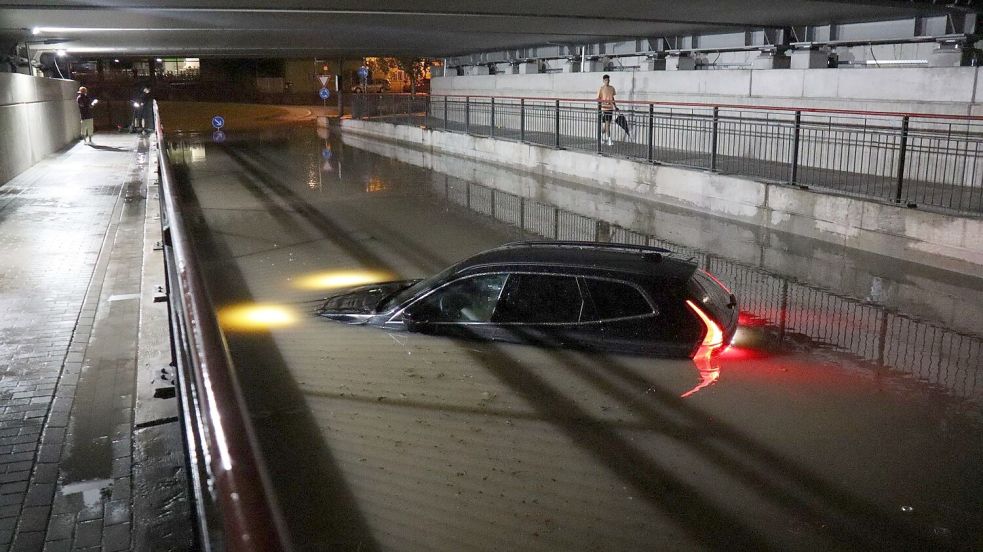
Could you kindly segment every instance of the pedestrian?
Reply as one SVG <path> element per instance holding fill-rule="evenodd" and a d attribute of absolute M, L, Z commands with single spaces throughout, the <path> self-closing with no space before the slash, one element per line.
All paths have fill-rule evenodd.
<path fill-rule="evenodd" d="M 602 121 L 603 125 L 602 130 L 601 141 L 605 142 L 609 145 L 613 145 L 613 141 L 610 130 L 611 123 L 615 109 L 616 109 L 615 98 L 616 91 L 614 87 L 610 85 L 610 77 L 606 73 L 602 78 L 603 83 L 598 91 L 597 98 L 601 112 Z"/>
<path fill-rule="evenodd" d="M 80 112 L 81 124 L 81 138 L 87 143 L 92 144 L 92 138 L 94 130 L 93 117 L 93 107 L 99 100 L 92 98 L 88 95 L 87 87 L 83 86 L 79 88 L 76 100 Z"/>
<path fill-rule="evenodd" d="M 147 126 L 148 113 L 151 108 L 151 91 L 149 86 L 143 85 L 136 90 L 132 98 L 133 114 L 133 119 L 130 128 L 131 133 L 143 132 L 147 130 Z"/>

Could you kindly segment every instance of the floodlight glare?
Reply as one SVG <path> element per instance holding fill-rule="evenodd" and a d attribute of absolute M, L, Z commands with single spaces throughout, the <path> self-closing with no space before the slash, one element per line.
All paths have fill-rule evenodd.
<path fill-rule="evenodd" d="M 60 49 L 56 51 L 56 55 L 59 57 L 64 57 L 66 56 L 66 52 L 64 49 Z"/>
<path fill-rule="evenodd" d="M 38 35 L 41 33 L 41 29 L 38 27 L 34 27 L 32 30 L 32 34 L 34 35 Z"/>

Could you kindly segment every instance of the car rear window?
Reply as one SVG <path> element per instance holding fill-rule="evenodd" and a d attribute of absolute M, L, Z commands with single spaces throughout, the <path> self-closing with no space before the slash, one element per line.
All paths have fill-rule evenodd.
<path fill-rule="evenodd" d="M 623 282 L 586 278 L 585 280 L 588 293 L 594 305 L 596 318 L 600 320 L 621 318 L 653 313 L 651 305 L 647 302 L 642 294 L 634 287 Z"/>

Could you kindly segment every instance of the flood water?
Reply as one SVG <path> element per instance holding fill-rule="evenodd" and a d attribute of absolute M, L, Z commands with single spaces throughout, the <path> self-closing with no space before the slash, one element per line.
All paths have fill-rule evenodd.
<path fill-rule="evenodd" d="M 769 550 L 982 549 L 983 540 L 983 280 L 653 205 L 581 182 L 559 181 L 307 126 L 235 135 L 215 144 L 208 135 L 172 135 L 168 146 L 231 352 L 295 545 L 302 550 L 585 550 L 742 549 Z M 342 325 L 312 315 L 318 299 L 351 283 L 426 276 L 479 251 L 513 240 L 540 239 L 595 239 L 665 246 L 692 258 L 730 285 L 742 303 L 742 325 L 733 347 L 712 363 L 474 342 Z"/>

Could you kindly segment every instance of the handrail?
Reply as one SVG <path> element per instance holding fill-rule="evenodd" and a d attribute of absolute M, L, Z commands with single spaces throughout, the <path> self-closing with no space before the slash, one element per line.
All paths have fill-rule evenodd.
<path fill-rule="evenodd" d="M 690 102 L 680 102 L 637 100 L 623 100 L 615 99 L 616 104 L 667 106 L 668 107 L 700 107 L 710 109 L 714 108 L 739 109 L 786 112 L 792 115 L 796 112 L 807 113 L 853 115 L 887 117 L 904 117 L 924 119 L 946 119 L 964 121 L 976 121 L 983 122 L 983 116 L 934 114 L 928 113 L 892 111 L 871 111 L 825 108 L 795 107 L 755 105 Z M 600 103 L 596 98 L 572 98 L 528 96 L 503 96 L 431 93 L 429 97 L 438 98 L 456 98 L 508 100 L 530 100 L 554 102 L 558 101 L 565 102 Z"/>
<path fill-rule="evenodd" d="M 176 193 L 166 150 L 158 106 L 154 101 L 155 128 L 159 146 L 160 195 L 165 224 L 163 229 L 172 339 L 179 377 L 184 379 L 194 397 L 182 399 L 182 405 L 193 404 L 194 412 L 182 412 L 182 423 L 199 425 L 202 455 L 209 463 L 203 467 L 215 486 L 209 492 L 217 505 L 222 528 L 221 545 L 227 550 L 241 552 L 292 551 L 285 523 L 275 500 L 255 435 L 250 426 L 243 396 L 213 307 L 209 299 L 204 277 L 181 212 L 176 203 Z M 200 528 L 199 538 L 208 541 L 215 528 Z M 201 548 L 212 549 L 211 542 L 203 542 Z"/>

